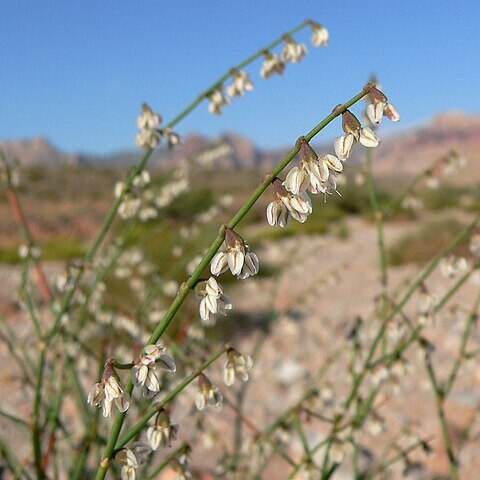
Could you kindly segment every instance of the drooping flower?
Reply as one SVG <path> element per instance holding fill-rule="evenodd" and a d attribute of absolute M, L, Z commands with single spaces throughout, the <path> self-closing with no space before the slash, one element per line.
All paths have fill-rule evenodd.
<path fill-rule="evenodd" d="M 148 345 L 145 349 L 145 354 L 140 356 L 135 360 L 135 364 L 131 370 L 133 382 L 135 386 L 143 389 L 145 394 L 146 392 L 157 393 L 160 389 L 160 376 L 162 371 L 166 371 L 172 373 L 176 372 L 176 366 L 174 361 L 170 356 L 165 353 L 166 349 L 161 343 L 154 345 Z"/>
<path fill-rule="evenodd" d="M 307 49 L 305 44 L 296 42 L 289 34 L 283 36 L 284 44 L 281 55 L 282 62 L 289 62 L 296 63 L 300 61 L 307 53 Z"/>
<path fill-rule="evenodd" d="M 162 120 L 161 115 L 153 112 L 149 105 L 143 102 L 142 107 L 142 112 L 137 118 L 137 124 L 139 131 L 136 137 L 136 142 L 139 147 L 144 148 L 149 148 L 154 149 L 159 144 L 161 136 L 159 131 L 157 130 Z"/>
<path fill-rule="evenodd" d="M 282 227 L 288 225 L 288 217 L 291 216 L 300 223 L 304 223 L 309 215 L 312 211 L 312 206 L 311 201 L 306 192 L 299 194 L 292 194 L 287 190 L 280 179 L 276 178 L 272 183 L 274 190 L 274 199 L 267 207 L 267 221 L 272 226 L 278 225 Z"/>
<path fill-rule="evenodd" d="M 231 73 L 232 79 L 232 83 L 227 87 L 227 91 L 228 95 L 232 97 L 236 96 L 240 96 L 244 95 L 245 91 L 249 91 L 253 90 L 253 85 L 251 81 L 247 72 L 236 69 L 232 69 Z"/>
<path fill-rule="evenodd" d="M 329 33 L 327 29 L 321 24 L 311 20 L 308 22 L 312 30 L 311 41 L 312 45 L 316 47 L 323 46 L 327 46 L 329 39 Z"/>
<path fill-rule="evenodd" d="M 211 114 L 220 115 L 222 111 L 223 106 L 228 105 L 230 102 L 228 98 L 224 96 L 223 90 L 223 86 L 219 86 L 207 95 L 209 101 L 208 110 Z"/>
<path fill-rule="evenodd" d="M 200 411 L 204 410 L 207 406 L 211 406 L 215 408 L 220 408 L 222 404 L 223 398 L 221 393 L 218 388 L 213 386 L 208 378 L 202 373 L 199 377 L 199 387 L 196 394 L 195 399 L 195 404 L 198 410 Z"/>
<path fill-rule="evenodd" d="M 136 472 L 138 468 L 138 462 L 136 456 L 132 450 L 127 448 L 121 451 L 117 454 L 115 458 L 124 464 L 121 470 L 121 480 L 137 480 Z"/>
<path fill-rule="evenodd" d="M 227 353 L 227 360 L 224 366 L 223 373 L 223 377 L 224 383 L 228 386 L 232 386 L 235 382 L 236 378 L 244 382 L 248 381 L 250 377 L 249 373 L 253 366 L 253 359 L 248 355 L 242 355 L 236 349 L 230 348 Z"/>
<path fill-rule="evenodd" d="M 262 78 L 268 78 L 274 74 L 282 74 L 285 68 L 285 64 L 277 55 L 272 53 L 268 51 L 264 51 L 264 59 L 261 68 L 260 74 Z"/>
<path fill-rule="evenodd" d="M 168 413 L 163 409 L 156 415 L 154 425 L 150 426 L 147 431 L 147 437 L 149 445 L 153 450 L 157 450 L 161 446 L 166 446 L 170 447 L 172 442 L 176 438 L 178 431 L 178 425 L 172 423 Z"/>
<path fill-rule="evenodd" d="M 342 113 L 342 126 L 344 133 L 342 136 L 337 138 L 334 142 L 334 149 L 337 157 L 342 160 L 346 160 L 349 156 L 354 143 L 356 141 L 360 142 L 363 146 L 371 148 L 379 146 L 380 141 L 379 137 L 369 127 L 363 127 L 357 117 L 348 110 Z"/>
<path fill-rule="evenodd" d="M 398 121 L 400 118 L 399 114 L 391 103 L 389 103 L 387 97 L 376 86 L 372 86 L 369 93 L 369 98 L 371 103 L 367 106 L 366 113 L 369 119 L 372 123 L 376 124 L 380 123 L 384 115 L 392 121 Z"/>
<path fill-rule="evenodd" d="M 210 277 L 207 281 L 200 282 L 195 289 L 196 293 L 201 297 L 199 308 L 200 318 L 205 322 L 209 322 L 211 314 L 218 314 L 226 315 L 226 311 L 234 309 L 230 299 L 223 292 L 223 290 L 214 277 Z"/>
<path fill-rule="evenodd" d="M 108 417 L 111 415 L 114 403 L 120 412 L 124 412 L 129 408 L 130 402 L 130 396 L 122 387 L 113 366 L 114 361 L 111 359 L 106 362 L 101 382 L 96 383 L 92 388 L 88 394 L 87 401 L 91 406 L 102 407 L 104 417 Z"/>
<path fill-rule="evenodd" d="M 241 279 L 245 279 L 258 273 L 259 267 L 259 263 L 257 255 L 250 251 L 249 245 L 245 243 L 241 236 L 229 227 L 225 227 L 225 250 L 217 252 L 213 258 L 210 265 L 211 273 L 217 276 L 224 272 L 229 268 L 234 276 Z"/>
<path fill-rule="evenodd" d="M 463 257 L 458 257 L 454 254 L 450 254 L 442 258 L 440 262 L 440 270 L 443 275 L 448 278 L 453 278 L 459 274 L 466 271 L 468 267 L 468 261 Z"/>

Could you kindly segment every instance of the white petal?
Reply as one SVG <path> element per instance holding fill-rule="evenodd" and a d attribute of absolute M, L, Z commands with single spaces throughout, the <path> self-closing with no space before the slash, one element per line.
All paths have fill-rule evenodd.
<path fill-rule="evenodd" d="M 338 173 L 342 172 L 343 168 L 343 165 L 341 161 L 336 157 L 332 155 L 328 154 L 323 159 L 326 164 L 330 170 L 332 170 Z"/>
<path fill-rule="evenodd" d="M 215 296 L 207 295 L 205 299 L 206 306 L 211 313 L 216 313 L 217 311 L 217 297 Z"/>
<path fill-rule="evenodd" d="M 236 275 L 240 273 L 242 269 L 244 261 L 244 253 L 238 250 L 234 250 L 228 253 L 228 264 L 232 274 Z"/>
<path fill-rule="evenodd" d="M 209 317 L 209 311 L 207 307 L 206 300 L 207 297 L 205 297 L 201 300 L 200 304 L 199 309 L 200 318 L 204 321 L 208 321 Z"/>
<path fill-rule="evenodd" d="M 222 290 L 215 278 L 211 277 L 210 277 L 207 282 L 206 285 L 206 289 L 207 295 L 212 296 L 218 296 L 221 292 L 222 294 Z"/>
<path fill-rule="evenodd" d="M 363 146 L 371 148 L 376 147 L 379 145 L 380 141 L 379 137 L 369 128 L 365 127 L 360 129 L 360 137 L 359 141 Z"/>
<path fill-rule="evenodd" d="M 396 121 L 395 122 L 400 120 L 400 116 L 395 108 L 392 104 L 388 103 L 387 104 L 384 109 L 384 113 L 387 117 L 389 119 L 392 121 Z"/>
<path fill-rule="evenodd" d="M 374 103 L 372 103 L 367 106 L 366 110 L 367 116 L 372 123 L 376 124 L 380 123 L 381 120 L 383 116 L 383 112 L 384 106 L 382 103 L 378 102 Z"/>
<path fill-rule="evenodd" d="M 348 158 L 351 152 L 355 138 L 354 138 L 353 134 L 345 134 L 337 138 L 334 142 L 334 148 L 336 156 L 341 160 L 344 160 Z"/>
<path fill-rule="evenodd" d="M 267 217 L 267 222 L 268 222 L 270 226 L 275 226 L 278 220 L 279 212 L 279 210 L 277 202 L 273 201 L 272 200 L 267 207 L 266 213 Z"/>
<path fill-rule="evenodd" d="M 223 252 L 217 252 L 213 258 L 210 264 L 210 269 L 212 274 L 217 276 L 224 272 L 227 267 L 227 258 L 226 253 L 222 251 Z"/>

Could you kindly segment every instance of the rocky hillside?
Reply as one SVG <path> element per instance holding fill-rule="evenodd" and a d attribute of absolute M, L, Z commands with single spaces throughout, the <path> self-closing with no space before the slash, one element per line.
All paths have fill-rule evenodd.
<path fill-rule="evenodd" d="M 427 166 L 437 158 L 453 148 L 469 159 L 468 178 L 480 179 L 480 115 L 469 115 L 459 112 L 452 112 L 435 116 L 429 122 L 401 133 L 384 137 L 382 147 L 378 152 L 377 173 L 381 175 L 410 175 Z M 250 168 L 254 167 L 267 168 L 276 162 L 286 149 L 267 150 L 257 148 L 250 140 L 235 133 L 227 133 L 215 138 L 208 138 L 195 134 L 186 135 L 181 146 L 171 151 L 161 147 L 152 160 L 153 165 L 168 165 L 201 151 L 214 149 L 219 145 L 223 146 L 222 153 L 215 161 L 217 165 L 223 168 Z M 24 165 L 43 164 L 53 165 L 65 163 L 118 166 L 130 165 L 140 158 L 139 152 L 134 150 L 117 152 L 106 156 L 95 156 L 86 154 L 68 154 L 60 151 L 47 140 L 38 137 L 33 139 L 5 141 L 0 144 L 9 158 L 19 158 Z M 318 149 L 332 151 L 331 140 L 328 144 L 317 145 Z M 358 160 L 359 148 L 351 160 Z"/>

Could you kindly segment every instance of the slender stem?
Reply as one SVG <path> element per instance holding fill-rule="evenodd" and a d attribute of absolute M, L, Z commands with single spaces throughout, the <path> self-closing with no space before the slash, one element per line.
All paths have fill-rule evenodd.
<path fill-rule="evenodd" d="M 439 385 L 431 359 L 430 353 L 425 353 L 425 363 L 432 388 L 435 398 L 437 413 L 440 422 L 443 439 L 447 456 L 449 462 L 450 476 L 452 480 L 458 479 L 458 462 L 454 453 L 451 437 L 449 430 L 444 407 L 445 393 L 441 386 Z"/>
<path fill-rule="evenodd" d="M 46 348 L 44 344 L 40 349 L 39 367 L 38 365 L 34 399 L 34 405 L 32 419 L 32 438 L 34 458 L 36 472 L 38 480 L 45 478 L 45 473 L 42 467 L 42 454 L 41 450 L 42 438 L 42 433 L 40 425 L 40 412 L 42 392 L 43 380 L 46 358 Z"/>
<path fill-rule="evenodd" d="M 224 81 L 231 77 L 231 68 L 221 76 L 201 93 L 183 110 L 167 124 L 166 123 L 165 128 L 172 127 L 176 125 L 201 103 L 208 95 L 211 92 L 222 85 Z M 255 53 L 232 68 L 239 70 L 245 67 L 263 55 L 265 52 L 274 48 L 283 42 L 283 35 L 282 35 L 271 43 L 260 49 Z M 301 23 L 293 29 L 286 33 L 289 35 L 293 35 L 310 23 L 306 20 Z"/>
<path fill-rule="evenodd" d="M 446 395 L 448 395 L 452 389 L 455 381 L 462 362 L 465 358 L 467 344 L 478 316 L 478 310 L 480 306 L 480 295 L 478 295 L 471 310 L 466 322 L 465 328 L 463 333 L 458 355 L 453 365 L 450 373 L 446 382 L 444 389 Z"/>
<path fill-rule="evenodd" d="M 181 454 L 182 454 L 188 445 L 185 441 L 181 445 L 170 454 L 148 475 L 147 480 L 152 480 L 156 479 L 163 469 L 166 467 Z"/>

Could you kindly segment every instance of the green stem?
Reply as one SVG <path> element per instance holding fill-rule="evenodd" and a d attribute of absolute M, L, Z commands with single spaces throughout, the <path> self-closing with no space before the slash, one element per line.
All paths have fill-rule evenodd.
<path fill-rule="evenodd" d="M 152 480 L 156 479 L 163 469 L 166 467 L 181 454 L 182 454 L 185 449 L 188 445 L 185 441 L 181 445 L 170 454 L 157 466 L 155 468 L 152 473 L 148 475 L 147 480 Z"/>
<path fill-rule="evenodd" d="M 478 316 L 478 310 L 480 306 L 480 295 L 478 295 L 471 310 L 468 318 L 466 322 L 465 328 L 463 333 L 458 355 L 446 382 L 444 389 L 446 395 L 448 395 L 452 389 L 455 381 L 462 362 L 465 358 L 467 344 Z"/>
<path fill-rule="evenodd" d="M 231 68 L 221 76 L 201 93 L 183 110 L 167 124 L 166 123 L 165 128 L 172 127 L 176 125 L 201 103 L 208 95 L 211 92 L 223 84 L 223 82 L 231 77 Z M 274 41 L 266 46 L 260 49 L 255 53 L 235 66 L 233 68 L 239 70 L 245 67 L 263 55 L 265 52 L 274 48 L 283 42 L 283 35 Z M 292 35 L 308 25 L 308 20 L 301 22 L 297 27 L 287 32 L 288 35 Z"/>
<path fill-rule="evenodd" d="M 43 345 L 40 352 L 39 366 L 38 366 L 35 390 L 34 399 L 34 405 L 32 419 L 32 439 L 34 458 L 35 467 L 37 475 L 37 480 L 45 479 L 45 475 L 42 466 L 42 455 L 41 448 L 42 438 L 40 424 L 40 411 L 43 381 L 46 359 L 46 347 Z"/>
<path fill-rule="evenodd" d="M 139 434 L 146 425 L 151 417 L 155 415 L 159 410 L 172 400 L 210 365 L 222 355 L 227 350 L 227 346 L 219 352 L 213 355 L 196 370 L 181 382 L 168 394 L 164 398 L 161 402 L 155 404 L 155 408 L 149 411 L 122 436 L 117 443 L 118 438 L 124 421 L 125 414 L 120 412 L 116 415 L 104 453 L 94 480 L 99 480 L 104 479 L 109 467 L 110 462 L 113 457 L 115 449 L 121 449 L 132 439 Z M 133 386 L 131 378 L 124 389 L 130 393 L 133 389 Z"/>

